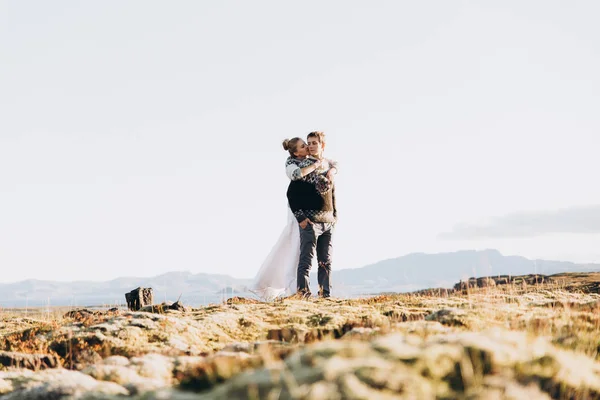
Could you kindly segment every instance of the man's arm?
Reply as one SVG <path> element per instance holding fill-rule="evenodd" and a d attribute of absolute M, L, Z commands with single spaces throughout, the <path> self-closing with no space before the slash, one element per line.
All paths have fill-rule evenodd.
<path fill-rule="evenodd" d="M 333 211 L 333 215 L 336 221 L 337 221 L 337 207 L 335 193 L 335 187 L 336 186 L 332 187 L 332 199 Z"/>
<path fill-rule="evenodd" d="M 330 168 L 333 168 L 337 170 L 338 168 L 338 162 L 334 160 L 330 159 L 327 159 L 328 162 L 330 166 Z"/>
<path fill-rule="evenodd" d="M 330 167 L 327 173 L 327 178 L 332 181 L 334 176 L 337 175 L 338 171 L 338 165 L 337 161 L 327 159 L 328 162 Z"/>

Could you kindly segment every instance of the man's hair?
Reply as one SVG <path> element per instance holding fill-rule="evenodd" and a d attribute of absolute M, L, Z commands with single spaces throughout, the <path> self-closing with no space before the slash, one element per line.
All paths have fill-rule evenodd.
<path fill-rule="evenodd" d="M 310 132 L 307 136 L 307 141 L 308 139 L 309 138 L 314 137 L 318 139 L 320 143 L 325 143 L 325 133 L 321 131 L 312 131 L 314 132 Z"/>

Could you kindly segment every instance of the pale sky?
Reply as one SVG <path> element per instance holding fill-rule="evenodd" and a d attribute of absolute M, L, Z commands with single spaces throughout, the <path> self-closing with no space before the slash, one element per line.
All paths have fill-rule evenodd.
<path fill-rule="evenodd" d="M 600 1 L 313 1 L 295 2 L 269 1 L 101 1 L 0 1 L 0 283 L 26 279 L 105 280 L 123 276 L 152 276 L 171 271 L 222 273 L 251 279 L 285 226 L 287 201 L 282 140 L 317 130 L 327 133 L 326 155 L 340 163 L 337 185 L 339 219 L 334 240 L 334 270 L 358 267 L 409 253 L 495 248 L 508 255 L 600 263 L 600 187 L 598 183 L 600 119 Z"/>

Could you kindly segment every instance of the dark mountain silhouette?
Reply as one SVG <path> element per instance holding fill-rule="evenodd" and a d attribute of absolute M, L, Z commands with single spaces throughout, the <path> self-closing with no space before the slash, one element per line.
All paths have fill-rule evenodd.
<path fill-rule="evenodd" d="M 468 251 L 429 254 L 415 253 L 354 269 L 333 270 L 333 295 L 346 297 L 383 292 L 407 292 L 434 287 L 451 287 L 460 280 L 475 277 L 501 275 L 521 275 L 535 273 L 549 275 L 562 272 L 585 272 L 600 271 L 600 264 L 578 264 L 564 261 L 532 260 L 519 256 L 504 256 L 498 250 Z M 227 275 L 175 271 L 148 278 L 124 277 L 102 282 L 85 281 L 65 282 L 30 280 L 0 285 L 0 307 L 37 307 L 49 305 L 70 305 L 77 306 L 124 304 L 124 293 L 140 286 L 154 288 L 155 302 L 182 300 L 185 304 L 196 305 L 218 302 L 230 296 L 253 296 L 246 290 L 252 280 L 235 278 Z M 312 289 L 316 294 L 316 267 L 312 277 Z"/>
<path fill-rule="evenodd" d="M 334 281 L 341 290 L 351 293 L 371 293 L 385 291 L 409 291 L 435 287 L 451 287 L 460 280 L 475 277 L 499 275 L 520 275 L 533 273 L 548 274 L 553 274 L 561 272 L 581 272 L 600 271 L 600 264 L 577 264 L 572 262 L 543 260 L 532 260 L 519 256 L 504 256 L 498 250 L 490 250 L 476 251 L 472 250 L 433 254 L 415 253 L 392 259 L 385 260 L 359 268 L 334 271 Z"/>
<path fill-rule="evenodd" d="M 59 282 L 54 281 L 30 280 L 7 284 L 0 284 L 0 306 L 7 307 L 22 307 L 26 306 L 35 307 L 50 305 L 65 305 L 82 306 L 122 304 L 125 300 L 124 294 L 140 286 L 154 288 L 154 300 L 158 303 L 166 300 L 175 302 L 181 295 L 181 300 L 188 304 L 205 304 L 222 300 L 230 293 L 233 286 L 238 291 L 250 284 L 251 280 L 238 279 L 226 275 L 201 273 L 195 274 L 184 271 L 175 271 L 152 277 L 122 277 L 108 281 L 97 282 L 91 281 Z"/>

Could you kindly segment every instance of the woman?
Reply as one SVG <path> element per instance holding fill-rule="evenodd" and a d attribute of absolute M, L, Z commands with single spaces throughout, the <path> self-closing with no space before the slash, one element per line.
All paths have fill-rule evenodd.
<path fill-rule="evenodd" d="M 290 295 L 296 292 L 296 285 L 300 243 L 299 229 L 297 221 L 288 205 L 288 214 L 287 223 L 275 245 L 263 263 L 255 278 L 250 290 L 264 300 L 269 301 L 278 297 Z M 308 160 L 308 145 L 301 138 L 285 139 L 281 145 L 290 155 L 285 163 L 286 173 L 290 180 L 314 180 L 314 174 L 310 175 L 310 173 L 320 168 L 322 163 L 321 161 Z"/>

